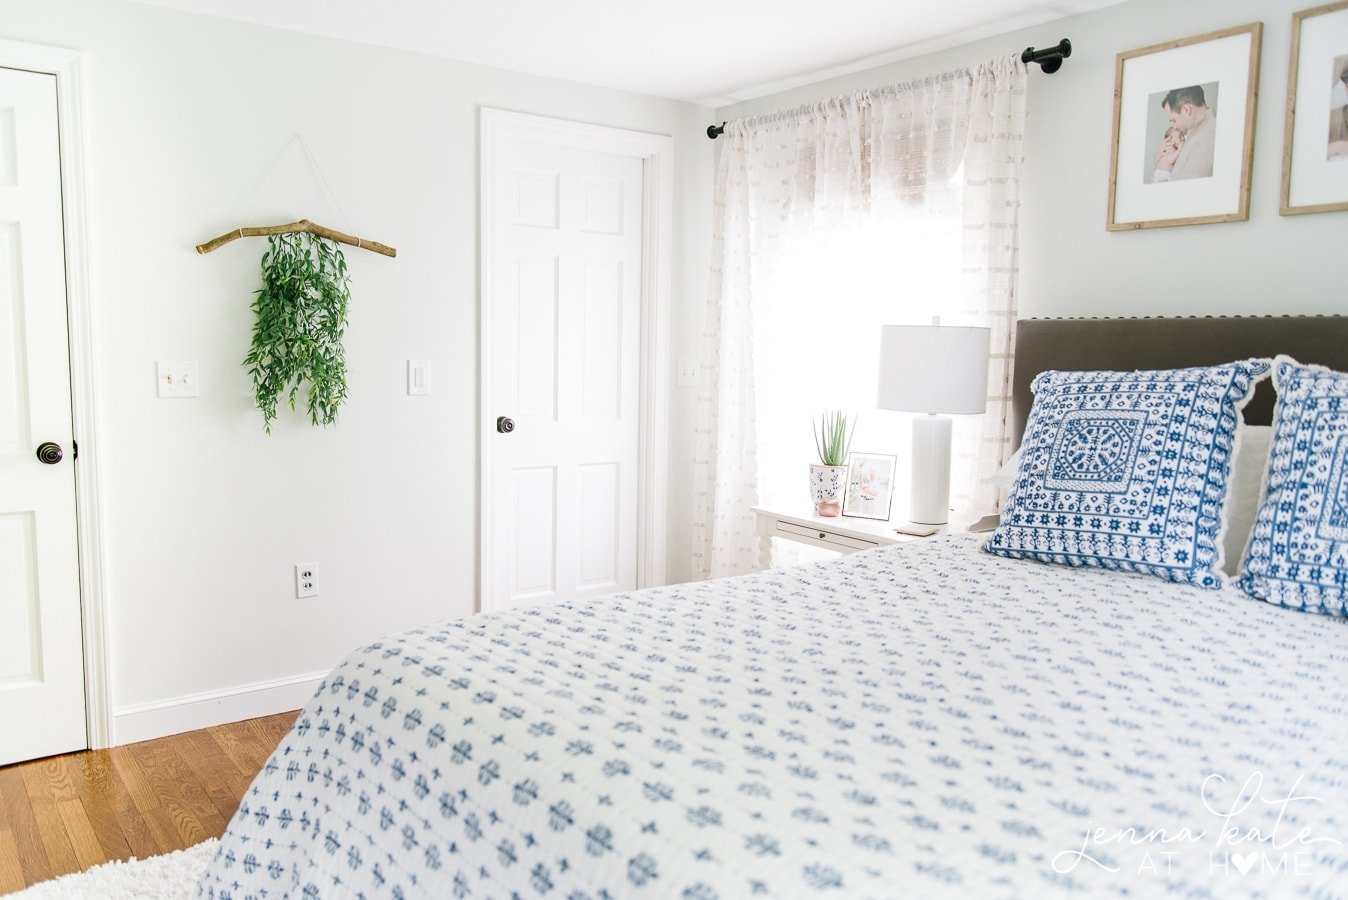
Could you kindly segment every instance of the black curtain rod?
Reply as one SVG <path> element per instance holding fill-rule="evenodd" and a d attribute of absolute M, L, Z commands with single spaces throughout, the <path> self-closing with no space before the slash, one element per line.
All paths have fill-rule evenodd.
<path fill-rule="evenodd" d="M 1069 39 L 1064 38 L 1057 45 L 1037 50 L 1033 47 L 1027 47 L 1020 56 L 1023 64 L 1039 64 L 1044 74 L 1053 74 L 1061 68 L 1064 60 L 1072 54 L 1072 46 Z M 705 130 L 708 138 L 714 140 L 725 132 L 726 121 L 718 125 L 711 125 Z"/>
<path fill-rule="evenodd" d="M 1065 59 L 1071 56 L 1072 48 L 1070 40 L 1064 38 L 1056 46 L 1037 50 L 1032 47 L 1027 47 L 1021 55 L 1021 62 L 1027 65 L 1033 63 L 1039 64 L 1044 74 L 1052 74 L 1060 69 Z"/>

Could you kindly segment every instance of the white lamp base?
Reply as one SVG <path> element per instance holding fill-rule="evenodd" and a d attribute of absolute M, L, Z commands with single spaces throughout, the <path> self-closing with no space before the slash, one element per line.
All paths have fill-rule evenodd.
<path fill-rule="evenodd" d="M 912 419 L 912 443 L 910 509 L 909 517 L 912 522 L 933 525 L 947 525 L 949 518 L 950 471 L 952 432 L 952 421 L 948 416 L 926 415 Z"/>

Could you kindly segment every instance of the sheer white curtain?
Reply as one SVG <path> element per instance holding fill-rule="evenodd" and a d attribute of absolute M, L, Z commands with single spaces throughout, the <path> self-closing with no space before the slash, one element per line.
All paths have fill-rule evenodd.
<path fill-rule="evenodd" d="M 958 429 L 953 485 L 966 504 L 990 506 L 994 498 L 985 482 L 1005 454 L 1010 344 L 1016 304 L 1016 220 L 1024 113 L 1025 68 L 1015 56 L 921 80 L 869 90 L 766 116 L 731 122 L 722 135 L 715 190 L 715 221 L 694 464 L 694 573 L 705 578 L 753 571 L 759 559 L 750 508 L 764 495 L 760 466 L 783 466 L 782 406 L 763 404 L 763 394 L 790 394 L 803 446 L 809 446 L 809 415 L 820 408 L 809 394 L 809 372 L 841 363 L 852 366 L 847 382 L 866 409 L 874 409 L 874 357 L 879 338 L 874 303 L 840 328 L 829 319 L 839 297 L 880 297 L 880 323 L 903 321 L 931 308 L 932 294 L 948 321 L 993 326 L 993 349 L 987 414 Z M 808 454 L 796 454 L 802 507 Z M 912 290 L 919 269 L 925 297 Z M 815 260 L 813 277 L 801 266 Z"/>

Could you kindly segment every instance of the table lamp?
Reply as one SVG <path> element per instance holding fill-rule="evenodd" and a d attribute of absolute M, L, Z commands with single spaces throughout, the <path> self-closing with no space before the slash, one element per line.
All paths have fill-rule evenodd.
<path fill-rule="evenodd" d="M 918 524 L 943 525 L 949 521 L 949 504 L 952 424 L 949 414 L 980 414 L 986 411 L 990 328 L 981 327 L 939 326 L 939 319 L 929 326 L 883 325 L 879 372 L 878 406 L 883 409 L 920 413 L 912 422 L 910 520 Z"/>

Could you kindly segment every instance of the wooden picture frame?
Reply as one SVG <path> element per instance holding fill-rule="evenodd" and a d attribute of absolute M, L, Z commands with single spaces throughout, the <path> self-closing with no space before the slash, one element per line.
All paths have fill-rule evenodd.
<path fill-rule="evenodd" d="M 897 457 L 893 455 L 855 452 L 849 456 L 846 488 L 842 512 L 844 516 L 889 521 L 892 512 L 892 508 Z"/>
<path fill-rule="evenodd" d="M 1280 216 L 1348 210 L 1348 0 L 1339 1 L 1293 13 L 1280 201 Z"/>
<path fill-rule="evenodd" d="M 1256 22 L 1119 53 L 1116 59 L 1113 127 L 1106 229 L 1114 231 L 1248 220 L 1262 23 Z"/>

